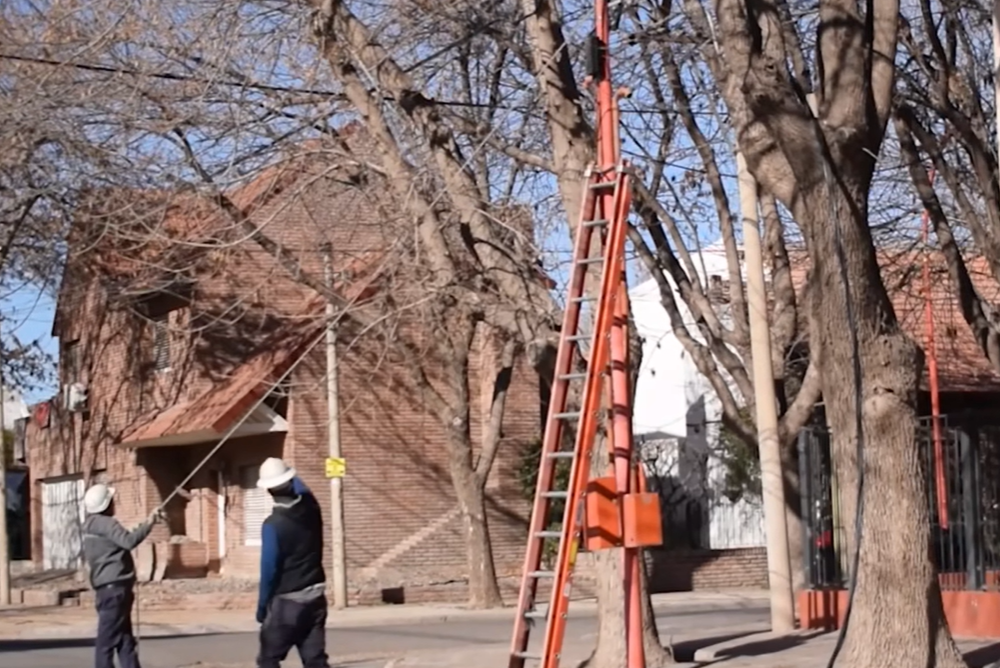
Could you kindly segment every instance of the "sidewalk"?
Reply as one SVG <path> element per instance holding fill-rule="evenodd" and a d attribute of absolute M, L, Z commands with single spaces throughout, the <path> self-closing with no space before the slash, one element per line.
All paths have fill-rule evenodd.
<path fill-rule="evenodd" d="M 695 660 L 694 649 L 713 649 L 709 644 L 718 631 L 707 631 L 702 634 L 686 636 L 675 641 L 677 666 L 692 666 L 719 663 L 728 668 L 816 668 L 826 665 L 836 643 L 836 633 L 799 633 L 778 637 L 767 634 L 743 633 L 744 638 L 726 644 L 731 645 L 712 658 L 701 656 Z M 490 646 L 485 648 L 460 648 L 447 653 L 436 652 L 410 652 L 406 656 L 382 660 L 380 665 L 395 668 L 466 668 L 473 665 L 500 666 L 507 664 L 508 646 Z M 983 668 L 997 659 L 996 644 L 990 641 L 958 641 L 971 668 Z M 575 668 L 588 658 L 593 648 L 579 643 L 566 643 L 561 663 L 566 668 Z M 727 633 L 738 632 L 731 628 Z"/>
<path fill-rule="evenodd" d="M 434 605 L 413 605 L 352 607 L 346 610 L 329 610 L 328 628 L 346 628 L 437 623 L 458 619 L 507 619 L 513 617 L 513 608 L 508 607 L 488 610 L 471 610 L 460 606 Z M 95 630 L 96 618 L 92 610 L 78 607 L 53 607 L 33 609 L 17 608 L 0 609 L 0 639 L 43 639 L 57 637 L 92 637 Z M 138 629 L 142 637 L 174 635 L 198 635 L 256 631 L 258 627 L 250 610 L 201 611 L 191 610 L 143 610 L 139 599 Z M 653 606 L 658 611 L 681 609 L 694 611 L 747 609 L 767 606 L 767 591 L 749 590 L 735 590 L 718 592 L 688 592 L 653 595 Z M 596 600 L 573 601 L 570 608 L 571 615 L 588 615 L 596 613 Z"/>

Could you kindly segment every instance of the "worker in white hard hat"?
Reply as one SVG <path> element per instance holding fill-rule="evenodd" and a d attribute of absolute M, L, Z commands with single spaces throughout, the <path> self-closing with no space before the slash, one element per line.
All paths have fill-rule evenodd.
<path fill-rule="evenodd" d="M 325 593 L 325 574 L 322 561 L 324 532 L 321 509 L 313 494 L 296 475 L 296 471 L 279 458 L 267 458 L 260 467 L 258 487 L 269 491 L 274 501 L 272 514 L 264 521 L 262 528 L 260 588 L 256 619 L 261 624 L 259 653 L 256 664 L 260 668 L 279 668 L 293 646 L 298 650 L 303 668 L 329 668 L 325 637 L 328 604 Z"/>
<path fill-rule="evenodd" d="M 157 511 L 146 521 L 129 532 L 112 516 L 115 489 L 104 484 L 95 484 L 86 491 L 84 498 L 85 519 L 83 525 L 83 555 L 89 567 L 90 583 L 94 590 L 98 620 L 97 634 L 95 641 L 95 668 L 114 668 L 114 657 L 117 653 L 120 668 L 140 668 L 131 621 L 136 575 L 131 551 L 147 538 L 154 525 L 162 517 Z"/>

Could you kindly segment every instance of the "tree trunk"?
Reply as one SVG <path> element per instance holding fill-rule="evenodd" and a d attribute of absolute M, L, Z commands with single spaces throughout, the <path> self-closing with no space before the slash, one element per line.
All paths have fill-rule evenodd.
<path fill-rule="evenodd" d="M 475 609 L 498 607 L 502 605 L 502 598 L 497 580 L 488 523 L 485 490 L 469 467 L 459 471 L 452 470 L 452 478 L 461 514 L 463 529 L 467 550 L 469 581 L 468 605 Z"/>
<path fill-rule="evenodd" d="M 489 608 L 502 606 L 502 599 L 497 581 L 487 516 L 485 488 L 486 476 L 477 476 L 473 462 L 473 446 L 469 427 L 468 412 L 469 408 L 467 400 L 463 405 L 464 414 L 453 414 L 450 426 L 448 443 L 449 451 L 449 471 L 460 510 L 467 553 L 469 580 L 468 605 L 472 608 Z"/>
<path fill-rule="evenodd" d="M 846 633 L 845 662 L 860 668 L 911 666 L 945 667 L 965 665 L 944 620 L 938 579 L 931 558 L 927 476 L 916 445 L 916 396 L 923 363 L 921 350 L 901 331 L 882 282 L 867 222 L 867 187 L 851 188 L 842 182 L 829 188 L 821 186 L 801 195 L 795 214 L 806 232 L 816 285 L 825 298 L 812 300 L 814 321 L 824 353 L 823 394 L 832 435 L 833 460 L 840 473 L 844 499 L 856 499 L 858 466 L 864 466 L 862 537 L 854 607 Z M 841 225 L 844 260 L 851 285 L 847 297 L 838 259 L 836 225 Z M 856 396 L 854 378 L 852 332 L 857 332 L 862 396 Z M 864 441 L 863 461 L 857 461 L 856 402 L 861 401 Z M 847 532 L 853 533 L 855 503 L 847 503 Z M 849 298 L 855 322 L 845 322 Z M 829 201 L 830 189 L 839 201 Z"/>
<path fill-rule="evenodd" d="M 793 591 L 797 592 L 806 587 L 805 556 L 805 540 L 803 532 L 803 522 L 801 504 L 801 482 L 799 474 L 799 454 L 796 442 L 789 446 L 782 444 L 780 453 L 782 461 L 783 485 L 786 513 L 786 530 Z"/>
<path fill-rule="evenodd" d="M 599 609 L 597 646 L 591 656 L 581 665 L 590 668 L 626 668 L 625 650 L 627 641 L 625 625 L 624 604 L 625 600 L 622 579 L 623 551 L 619 549 L 597 551 L 590 556 L 594 562 L 597 584 L 597 596 Z M 648 587 L 648 574 L 644 558 L 640 559 L 643 606 L 643 643 L 647 668 L 658 668 L 674 663 L 671 651 L 663 646 L 660 640 Z"/>

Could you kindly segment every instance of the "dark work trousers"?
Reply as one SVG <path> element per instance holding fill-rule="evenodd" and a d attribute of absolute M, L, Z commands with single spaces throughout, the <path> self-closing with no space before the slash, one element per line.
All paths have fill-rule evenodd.
<path fill-rule="evenodd" d="M 276 597 L 270 603 L 266 617 L 260 631 L 260 651 L 257 660 L 257 668 L 278 668 L 293 646 L 298 650 L 303 668 L 330 668 L 325 646 L 325 631 L 328 604 L 325 596 L 321 595 L 307 600 Z"/>
<path fill-rule="evenodd" d="M 114 668 L 114 654 L 118 655 L 120 668 L 140 668 L 135 637 L 132 630 L 131 614 L 134 601 L 134 594 L 132 584 L 123 585 L 118 584 L 99 587 L 95 593 L 98 622 L 97 635 L 95 643 L 95 668 Z"/>

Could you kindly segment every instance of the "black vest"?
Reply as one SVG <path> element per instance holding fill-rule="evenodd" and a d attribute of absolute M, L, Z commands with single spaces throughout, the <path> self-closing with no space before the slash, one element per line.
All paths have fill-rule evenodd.
<path fill-rule="evenodd" d="M 325 582 L 325 574 L 323 566 L 323 523 L 321 510 L 315 498 L 310 493 L 300 496 L 298 502 L 288 507 L 276 504 L 271 515 L 264 521 L 276 530 L 281 557 L 275 591 L 276 595 L 291 593 Z"/>

